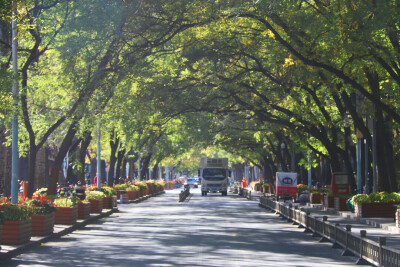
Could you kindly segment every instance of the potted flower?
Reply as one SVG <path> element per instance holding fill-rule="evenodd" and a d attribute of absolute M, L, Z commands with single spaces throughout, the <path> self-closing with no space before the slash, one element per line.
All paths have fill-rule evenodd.
<path fill-rule="evenodd" d="M 116 206 L 117 200 L 117 193 L 113 187 L 107 186 L 101 186 L 101 190 L 105 195 L 105 197 L 103 199 L 103 209 L 111 209 Z"/>
<path fill-rule="evenodd" d="M 364 194 L 360 194 L 353 196 L 352 201 L 354 204 L 355 211 L 357 216 L 365 218 L 366 217 L 386 217 L 391 218 L 395 217 L 396 209 L 394 204 L 400 203 L 400 193 L 394 193 L 380 192 L 378 193 L 372 193 L 369 195 Z"/>
<path fill-rule="evenodd" d="M 155 184 L 157 187 L 157 192 L 161 192 L 164 191 L 164 186 L 165 188 L 166 182 L 163 180 L 157 180 L 155 183 Z"/>
<path fill-rule="evenodd" d="M 122 194 L 126 194 L 126 191 L 129 186 L 126 184 L 115 184 L 114 187 L 115 191 L 116 189 L 117 195 L 117 199 L 120 199 L 120 195 Z"/>
<path fill-rule="evenodd" d="M 135 185 L 139 187 L 139 197 L 141 197 L 145 196 L 147 188 L 147 186 L 145 182 L 136 182 Z"/>
<path fill-rule="evenodd" d="M 139 187 L 135 185 L 129 185 L 131 186 L 127 187 L 126 192 L 128 195 L 128 199 L 131 200 L 136 200 L 134 199 L 138 198 Z"/>
<path fill-rule="evenodd" d="M 104 192 L 93 190 L 92 191 L 88 191 L 86 194 L 86 201 L 87 199 L 90 203 L 90 213 L 101 213 L 103 208 L 103 200 L 105 196 Z"/>
<path fill-rule="evenodd" d="M 78 214 L 77 207 L 77 203 L 79 199 L 76 197 L 61 197 L 56 199 L 55 198 L 54 203 L 57 208 L 57 210 L 55 214 L 55 224 L 64 224 L 71 225 L 75 223 L 76 223 Z"/>
<path fill-rule="evenodd" d="M 32 236 L 43 236 L 51 234 L 54 230 L 55 218 L 56 207 L 53 201 L 47 198 L 47 196 L 36 193 L 32 197 L 32 199 L 26 202 L 32 209 L 33 214 L 31 217 L 31 226 L 32 224 L 31 233 Z"/>
<path fill-rule="evenodd" d="M 78 215 L 78 219 L 86 219 L 90 217 L 90 212 L 91 204 L 86 198 L 83 200 L 78 200 L 77 205 Z"/>
<path fill-rule="evenodd" d="M 317 188 L 313 188 L 312 190 L 311 188 L 310 197 L 310 203 L 313 204 L 322 204 L 322 190 Z"/>
<path fill-rule="evenodd" d="M 0 207 L 2 218 L 3 224 L 2 228 L 1 243 L 9 245 L 16 245 L 24 243 L 29 241 L 31 237 L 31 224 L 32 208 L 27 205 L 23 204 L 11 204 L 7 199 L 3 198 Z"/>

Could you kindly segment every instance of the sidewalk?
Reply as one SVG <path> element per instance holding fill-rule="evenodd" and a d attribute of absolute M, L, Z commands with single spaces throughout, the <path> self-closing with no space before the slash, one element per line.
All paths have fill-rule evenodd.
<path fill-rule="evenodd" d="M 109 210 L 103 210 L 101 214 L 91 214 L 89 218 L 84 220 L 80 220 L 78 219 L 76 223 L 72 225 L 65 225 L 55 224 L 53 233 L 47 236 L 35 236 L 31 237 L 30 241 L 26 243 L 18 245 L 1 245 L 0 256 L 0 263 L 5 260 L 7 260 L 21 254 L 34 247 L 40 246 L 42 244 L 61 237 L 81 228 L 98 220 L 109 216 L 114 213 L 119 211 L 117 207 Z M 165 193 L 166 192 L 161 192 L 150 195 L 144 196 L 138 199 L 134 200 L 130 200 L 129 203 L 125 203 L 121 204 L 118 199 L 118 205 L 122 205 L 133 203 L 138 203 L 143 201 L 149 198 Z"/>
<path fill-rule="evenodd" d="M 33 236 L 29 242 L 23 244 L 17 245 L 1 245 L 0 256 L 0 262 L 14 257 L 23 253 L 29 249 L 39 246 L 42 244 L 68 234 L 89 224 L 99 219 L 109 216 L 115 212 L 119 212 L 117 208 L 112 209 L 103 211 L 101 214 L 94 215 L 90 215 L 89 219 L 81 220 L 77 220 L 76 224 L 70 225 L 54 225 L 54 231 L 52 234 L 45 236 Z"/>
<path fill-rule="evenodd" d="M 400 250 L 400 228 L 396 227 L 394 218 L 360 218 L 350 211 L 344 212 L 338 212 L 333 209 L 328 209 L 321 204 L 311 204 L 301 205 L 298 203 L 292 203 L 289 201 L 280 201 L 286 205 L 291 204 L 299 208 L 303 208 L 311 213 L 311 216 L 316 217 L 320 217 L 327 216 L 329 222 L 338 223 L 342 226 L 348 225 L 352 226 L 351 232 L 359 236 L 360 236 L 360 230 L 366 230 L 367 234 L 366 238 L 378 242 L 379 237 L 386 237 L 387 246 Z M 257 200 L 265 194 L 252 190 L 251 191 L 251 200 Z"/>

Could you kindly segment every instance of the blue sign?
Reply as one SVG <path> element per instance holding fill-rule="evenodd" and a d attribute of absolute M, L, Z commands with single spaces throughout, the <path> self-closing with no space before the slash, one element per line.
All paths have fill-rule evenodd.
<path fill-rule="evenodd" d="M 289 185 L 293 184 L 293 179 L 289 177 L 286 177 L 282 179 L 282 183 L 288 185 Z"/>

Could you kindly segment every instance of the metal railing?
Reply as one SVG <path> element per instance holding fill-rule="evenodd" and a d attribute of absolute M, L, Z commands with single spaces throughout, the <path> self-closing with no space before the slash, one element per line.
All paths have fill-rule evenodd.
<path fill-rule="evenodd" d="M 182 202 L 189 196 L 190 192 L 190 188 L 188 187 L 186 188 L 182 191 L 181 192 L 179 195 L 179 202 Z"/>
<path fill-rule="evenodd" d="M 306 228 L 306 231 L 310 231 L 314 233 L 315 236 L 319 236 L 335 244 L 333 247 L 340 247 L 344 249 L 343 255 L 355 255 L 359 258 L 357 262 L 367 261 L 368 262 L 380 266 L 400 266 L 400 250 L 394 249 L 387 246 L 385 237 L 379 238 L 379 243 L 366 238 L 366 232 L 361 231 L 360 236 L 356 235 L 351 232 L 351 225 L 340 225 L 329 222 L 327 216 L 311 216 L 310 212 L 298 209 L 290 205 L 288 206 L 283 205 L 270 198 L 261 196 L 260 199 L 260 205 L 266 208 L 273 210 L 289 220 L 301 225 Z"/>

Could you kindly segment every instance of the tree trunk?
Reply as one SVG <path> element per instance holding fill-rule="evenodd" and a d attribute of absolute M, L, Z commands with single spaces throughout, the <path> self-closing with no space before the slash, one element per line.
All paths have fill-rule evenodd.
<path fill-rule="evenodd" d="M 397 191 L 398 187 L 397 182 L 397 178 L 395 172 L 393 157 L 393 144 L 392 146 L 393 137 L 391 133 L 391 128 L 388 122 L 389 118 L 384 118 L 383 110 L 379 106 L 374 103 L 375 117 L 376 122 L 375 126 L 376 128 L 377 170 L 377 183 L 379 191 L 383 191 L 390 192 Z M 376 72 L 366 72 L 368 80 L 372 93 L 375 97 L 380 98 L 379 91 L 379 83 L 378 76 Z"/>
<path fill-rule="evenodd" d="M 81 118 L 75 118 L 70 125 L 66 135 L 63 140 L 58 153 L 55 159 L 54 164 L 51 170 L 51 174 L 49 184 L 48 191 L 48 195 L 55 195 L 57 190 L 57 184 L 63 161 L 67 153 L 75 135 L 77 131 L 78 122 Z"/>
<path fill-rule="evenodd" d="M 111 150 L 109 167 L 108 178 L 108 185 L 112 187 L 115 182 L 114 172 L 115 168 L 116 160 L 117 160 L 116 153 L 118 148 L 119 142 L 119 137 L 118 139 L 115 135 L 115 130 L 114 128 L 111 132 L 110 139 L 110 146 Z M 117 178 L 119 177 L 117 176 L 116 176 Z"/>
<path fill-rule="evenodd" d="M 122 161 L 121 172 L 121 176 L 125 182 L 126 174 L 127 158 L 124 152 L 124 156 Z"/>
<path fill-rule="evenodd" d="M 151 157 L 152 157 L 152 153 L 150 153 L 144 157 L 142 162 L 141 175 L 142 180 L 145 180 L 146 173 L 148 169 Z"/>
<path fill-rule="evenodd" d="M 85 173 L 85 164 L 86 152 L 89 145 L 92 139 L 91 132 L 89 131 L 85 131 L 87 132 L 84 132 L 82 141 L 81 142 L 81 146 L 79 152 L 79 162 L 80 166 L 78 176 L 81 185 L 85 185 L 86 184 Z"/>
<path fill-rule="evenodd" d="M 118 151 L 117 159 L 116 174 L 116 179 L 118 182 L 119 184 L 119 180 L 121 171 L 121 167 L 123 163 L 124 155 L 125 157 L 125 151 L 127 151 L 123 148 Z"/>

